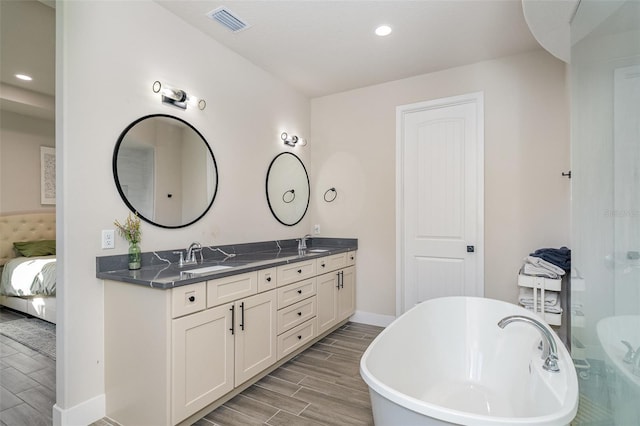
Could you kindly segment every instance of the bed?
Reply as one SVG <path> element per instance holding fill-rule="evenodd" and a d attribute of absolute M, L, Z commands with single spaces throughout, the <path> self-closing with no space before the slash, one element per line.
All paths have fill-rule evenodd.
<path fill-rule="evenodd" d="M 56 283 L 55 238 L 55 212 L 36 212 L 32 213 L 8 214 L 0 215 L 0 304 L 16 310 L 53 323 L 56 321 L 56 302 L 55 291 Z"/>

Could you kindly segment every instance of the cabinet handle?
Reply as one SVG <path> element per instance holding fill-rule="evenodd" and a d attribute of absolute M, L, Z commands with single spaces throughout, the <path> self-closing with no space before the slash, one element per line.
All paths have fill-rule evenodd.
<path fill-rule="evenodd" d="M 298 294 L 302 294 L 302 289 L 300 289 L 296 292 L 298 292 Z"/>
<path fill-rule="evenodd" d="M 336 286 L 339 290 L 340 288 L 340 272 L 339 272 L 335 275 L 337 275 L 337 286 Z"/>
<path fill-rule="evenodd" d="M 191 296 L 188 298 L 189 302 L 194 302 L 195 300 L 195 296 Z"/>
<path fill-rule="evenodd" d="M 302 337 L 303 336 L 299 335 L 297 336 L 300 341 L 302 338 Z"/>
<path fill-rule="evenodd" d="M 268 282 L 272 281 L 271 280 L 271 277 L 267 277 L 266 280 Z"/>
<path fill-rule="evenodd" d="M 243 301 L 240 305 L 241 313 L 241 318 L 240 329 L 244 331 L 245 324 L 244 309 L 244 303 Z"/>
<path fill-rule="evenodd" d="M 302 273 L 302 269 L 298 269 L 297 271 L 300 275 Z"/>
<path fill-rule="evenodd" d="M 340 271 L 340 282 L 341 288 L 344 288 L 344 271 Z"/>
<path fill-rule="evenodd" d="M 230 310 L 232 314 L 231 323 L 231 328 L 228 330 L 230 330 L 232 335 L 234 335 L 235 323 L 235 305 L 231 305 L 231 306 Z"/>
<path fill-rule="evenodd" d="M 298 315 L 301 316 L 302 316 L 302 312 L 298 312 Z"/>

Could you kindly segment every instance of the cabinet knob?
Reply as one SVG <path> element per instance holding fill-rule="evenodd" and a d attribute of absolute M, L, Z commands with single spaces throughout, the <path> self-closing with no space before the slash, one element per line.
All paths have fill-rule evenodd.
<path fill-rule="evenodd" d="M 324 268 L 325 267 L 325 263 L 322 263 L 321 266 L 322 267 Z"/>
<path fill-rule="evenodd" d="M 300 289 L 296 292 L 298 292 L 298 294 L 302 294 L 302 289 Z"/>
<path fill-rule="evenodd" d="M 301 316 L 302 316 L 302 312 L 298 312 L 298 315 Z"/>
<path fill-rule="evenodd" d="M 354 256 L 351 256 L 350 259 L 353 260 L 354 260 Z"/>
<path fill-rule="evenodd" d="M 188 302 L 194 302 L 195 300 L 195 296 L 189 296 L 188 300 L 190 301 Z"/>
<path fill-rule="evenodd" d="M 302 269 L 300 269 L 296 271 L 300 274 L 301 272 L 302 274 Z"/>
<path fill-rule="evenodd" d="M 267 277 L 266 280 L 268 282 L 272 281 L 271 280 L 271 277 Z"/>
<path fill-rule="evenodd" d="M 302 338 L 302 337 L 303 336 L 299 335 L 297 336 L 300 341 Z"/>

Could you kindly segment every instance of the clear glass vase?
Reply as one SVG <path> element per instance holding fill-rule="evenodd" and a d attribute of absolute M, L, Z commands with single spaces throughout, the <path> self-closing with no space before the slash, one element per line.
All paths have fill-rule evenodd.
<path fill-rule="evenodd" d="M 136 270 L 141 268 L 141 250 L 139 244 L 135 242 L 131 242 L 129 246 L 128 255 L 128 264 L 129 270 Z"/>

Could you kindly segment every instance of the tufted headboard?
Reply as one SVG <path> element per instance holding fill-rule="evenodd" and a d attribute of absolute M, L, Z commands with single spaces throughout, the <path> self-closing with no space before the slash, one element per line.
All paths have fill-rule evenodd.
<path fill-rule="evenodd" d="M 9 260 L 17 256 L 13 247 L 13 242 L 24 241 L 51 240 L 56 238 L 56 216 L 54 212 L 38 212 L 36 213 L 13 213 L 4 215 L 0 215 L 0 265 L 4 265 Z"/>

